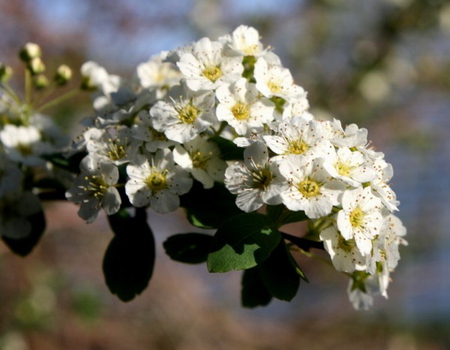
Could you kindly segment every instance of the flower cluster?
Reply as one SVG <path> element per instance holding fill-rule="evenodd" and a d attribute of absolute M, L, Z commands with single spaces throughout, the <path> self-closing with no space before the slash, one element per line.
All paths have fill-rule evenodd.
<path fill-rule="evenodd" d="M 200 182 L 205 190 L 221 182 L 236 198 L 236 206 L 245 213 L 260 211 L 266 206 L 283 206 L 285 212 L 303 212 L 310 221 L 308 239 L 323 243 L 335 269 L 350 275 L 349 296 L 355 307 L 368 308 L 372 301 L 372 295 L 376 290 L 386 297 L 389 275 L 395 268 L 399 259 L 398 246 L 406 243 L 403 237 L 407 231 L 393 212 L 397 210 L 398 202 L 389 184 L 393 174 L 392 166 L 384 160 L 384 155 L 368 147 L 367 130 L 353 124 L 345 127 L 337 120 L 321 120 L 311 114 L 304 89 L 295 84 L 290 72 L 273 52 L 264 47 L 256 29 L 242 26 L 215 41 L 205 38 L 171 52 L 164 52 L 139 65 L 135 79 L 127 80 L 110 74 L 95 62 L 88 62 L 82 66 L 83 84 L 94 91 L 94 107 L 97 115 L 85 120 L 86 131 L 74 142 L 74 151 L 88 152 L 81 164 L 81 171 L 72 188 L 67 191 L 67 198 L 81 205 L 79 215 L 89 223 L 95 220 L 101 208 L 109 215 L 117 213 L 126 200 L 136 207 L 149 207 L 159 213 L 174 212 L 180 205 L 180 196 L 189 192 L 195 182 Z M 230 141 L 242 150 L 243 158 L 232 161 L 222 156 L 217 137 Z M 11 140 L 5 143 L 10 148 L 23 143 Z M 11 159 L 21 152 L 11 152 Z M 125 196 L 119 193 L 124 186 Z"/>
<path fill-rule="evenodd" d="M 0 237 L 5 237 L 16 240 L 26 238 L 32 232 L 33 221 L 29 218 L 43 210 L 38 195 L 38 188 L 34 185 L 52 172 L 51 164 L 46 160 L 47 156 L 59 152 L 69 145 L 70 138 L 64 134 L 51 118 L 41 113 L 46 107 L 44 103 L 37 106 L 35 97 L 31 103 L 32 93 L 45 88 L 50 83 L 44 74 L 45 67 L 41 57 L 42 53 L 39 46 L 28 42 L 19 53 L 26 66 L 26 93 L 23 99 L 7 84 L 13 70 L 8 66 L 0 63 Z M 60 86 L 65 84 L 70 78 L 71 73 L 69 68 L 63 65 L 59 67 L 54 80 L 54 84 Z"/>

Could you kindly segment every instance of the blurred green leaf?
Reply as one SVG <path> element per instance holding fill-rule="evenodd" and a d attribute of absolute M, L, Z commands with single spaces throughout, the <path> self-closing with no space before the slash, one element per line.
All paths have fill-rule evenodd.
<path fill-rule="evenodd" d="M 297 270 L 292 263 L 292 258 L 283 240 L 282 240 L 265 261 L 258 266 L 261 278 L 269 293 L 275 298 L 286 301 L 290 301 L 297 293 L 300 283 L 300 276 Z"/>
<path fill-rule="evenodd" d="M 115 294 L 123 301 L 129 301 L 139 294 L 147 287 L 152 275 L 155 261 L 155 244 L 153 234 L 146 220 L 146 215 L 145 208 L 138 208 L 134 217 L 126 215 L 124 210 L 120 211 L 119 213 L 108 217 L 110 225 L 115 234 L 106 251 L 103 262 L 103 270 L 106 283 L 111 293 Z"/>
<path fill-rule="evenodd" d="M 37 213 L 29 216 L 27 219 L 30 223 L 32 228 L 31 233 L 27 237 L 20 239 L 14 239 L 7 237 L 3 236 L 2 239 L 6 245 L 10 248 L 12 252 L 24 257 L 31 253 L 34 247 L 36 246 L 44 232 L 46 227 L 46 221 L 43 210 Z"/>
<path fill-rule="evenodd" d="M 220 150 L 221 155 L 221 159 L 228 161 L 229 160 L 243 160 L 243 155 L 244 149 L 240 147 L 239 147 L 233 142 L 229 140 L 222 137 L 216 136 L 218 137 L 213 137 L 209 139 L 213 142 L 216 143 Z"/>
<path fill-rule="evenodd" d="M 242 306 L 252 308 L 259 306 L 265 306 L 269 304 L 272 299 L 272 296 L 267 289 L 260 275 L 258 267 L 256 267 L 249 269 L 245 270 L 242 277 L 242 283 L 241 296 Z"/>
<path fill-rule="evenodd" d="M 212 236 L 206 234 L 196 233 L 186 233 L 182 234 L 177 234 L 170 237 L 163 243 L 163 246 L 167 255 L 173 260 L 185 263 L 196 264 L 205 262 L 212 242 Z"/>

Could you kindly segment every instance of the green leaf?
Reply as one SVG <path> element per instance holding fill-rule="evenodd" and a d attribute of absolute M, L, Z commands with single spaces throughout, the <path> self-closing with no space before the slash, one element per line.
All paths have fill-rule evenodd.
<path fill-rule="evenodd" d="M 260 275 L 258 267 L 253 267 L 255 268 L 248 269 L 244 271 L 242 279 L 241 300 L 243 306 L 246 307 L 253 308 L 259 306 L 267 306 L 272 299 L 272 296 L 267 289 Z"/>
<path fill-rule="evenodd" d="M 221 155 L 221 159 L 226 160 L 224 161 L 235 160 L 243 160 L 243 155 L 244 149 L 240 147 L 239 147 L 233 142 L 229 140 L 222 137 L 216 136 L 218 137 L 213 137 L 209 139 L 213 142 L 216 143 L 220 150 Z"/>
<path fill-rule="evenodd" d="M 74 173 L 80 173 L 79 165 L 81 160 L 88 154 L 84 152 L 80 152 L 75 154 L 70 157 L 66 157 L 62 154 L 58 153 L 42 156 L 45 159 L 50 162 L 54 165 L 60 168 L 68 171 Z"/>
<path fill-rule="evenodd" d="M 297 270 L 292 263 L 292 258 L 285 245 L 284 241 L 280 241 L 279 245 L 274 249 L 268 258 L 263 263 L 258 266 L 261 278 L 270 294 L 275 298 L 286 301 L 290 301 L 297 293 L 300 283 L 300 277 Z"/>
<path fill-rule="evenodd" d="M 308 220 L 308 218 L 304 212 L 305 211 L 290 211 L 282 204 L 273 206 L 273 205 L 267 206 L 267 215 L 272 218 L 273 221 L 276 222 L 278 227 L 291 223 Z"/>
<path fill-rule="evenodd" d="M 230 193 L 223 184 L 216 183 L 211 189 L 204 189 L 203 185 L 198 181 L 194 181 L 193 188 L 187 194 L 180 196 L 180 203 L 182 207 L 186 208 L 187 217 L 189 221 L 193 226 L 206 229 L 216 229 L 227 220 L 231 217 L 242 214 L 241 210 L 237 208 L 235 202 L 236 196 Z"/>
<path fill-rule="evenodd" d="M 155 261 L 155 244 L 153 234 L 146 220 L 146 213 L 144 208 L 136 209 L 136 215 L 133 217 L 127 215 L 125 211 L 121 211 L 117 214 L 108 217 L 110 225 L 115 234 L 106 251 L 103 262 L 103 270 L 106 283 L 111 293 L 115 294 L 123 301 L 129 301 L 139 294 L 147 287 L 152 275 Z"/>
<path fill-rule="evenodd" d="M 209 272 L 227 272 L 233 270 L 241 270 L 251 268 L 264 261 L 278 244 L 281 238 L 279 231 L 275 228 L 272 220 L 268 217 L 262 214 L 256 213 L 248 213 L 236 216 L 228 220 L 218 229 L 213 239 L 210 252 L 207 259 L 207 264 Z"/>
<path fill-rule="evenodd" d="M 163 246 L 167 255 L 173 260 L 185 263 L 196 264 L 205 262 L 212 242 L 212 236 L 206 234 L 196 233 L 187 233 L 183 234 L 177 234 L 170 237 L 163 243 Z"/>
<path fill-rule="evenodd" d="M 3 236 L 2 239 L 4 242 L 14 253 L 24 257 L 31 253 L 34 247 L 36 246 L 44 232 L 46 227 L 46 222 L 44 214 L 45 212 L 41 211 L 37 213 L 29 216 L 27 219 L 30 223 L 32 227 L 31 233 L 27 237 L 20 239 L 14 239 L 7 237 Z"/>

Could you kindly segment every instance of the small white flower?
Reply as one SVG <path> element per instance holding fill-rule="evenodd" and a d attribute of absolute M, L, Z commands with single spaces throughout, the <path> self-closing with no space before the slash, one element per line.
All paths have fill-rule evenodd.
<path fill-rule="evenodd" d="M 388 183 L 393 177 L 393 169 L 392 165 L 386 162 L 382 157 L 377 157 L 373 163 L 373 167 L 376 172 L 376 178 L 372 181 L 370 185 L 374 192 L 381 200 L 388 210 L 392 212 L 398 210 L 399 201 L 396 199 L 396 195 Z"/>
<path fill-rule="evenodd" d="M 174 164 L 173 155 L 169 149 L 159 150 L 147 159 L 144 155 L 138 155 L 127 167 L 127 173 L 130 179 L 125 186 L 126 193 L 131 203 L 137 207 L 143 207 L 148 205 L 157 212 L 162 213 L 167 213 L 176 210 L 179 206 L 179 196 L 188 192 L 192 186 L 192 181 L 187 171 Z"/>
<path fill-rule="evenodd" d="M 137 66 L 137 74 L 141 86 L 146 89 L 157 89 L 156 98 L 159 99 L 163 97 L 169 88 L 179 83 L 181 76 L 181 74 L 177 67 L 172 63 L 163 61 L 166 55 L 166 52 L 163 53 L 157 56 L 153 56 L 150 60 Z"/>
<path fill-rule="evenodd" d="M 34 126 L 18 126 L 7 124 L 0 132 L 0 140 L 3 144 L 4 149 L 9 158 L 17 162 L 32 166 L 45 164 L 45 161 L 39 156 L 50 153 L 52 149 L 50 145 L 42 142 L 42 136 L 38 129 Z"/>
<path fill-rule="evenodd" d="M 157 150 L 167 148 L 175 145 L 178 143 L 175 141 L 169 140 L 163 132 L 156 130 L 153 126 L 153 119 L 150 115 L 148 111 L 143 110 L 138 113 L 136 117 L 136 122 L 132 128 L 133 137 L 138 140 L 145 141 L 145 147 L 149 152 L 153 153 Z"/>
<path fill-rule="evenodd" d="M 292 76 L 289 69 L 276 65 L 269 65 L 264 58 L 259 58 L 255 64 L 254 72 L 254 76 L 256 80 L 256 86 L 261 93 L 266 97 L 270 98 L 274 96 L 283 98 L 287 100 L 305 97 L 306 93 L 303 88 L 294 84 Z"/>
<path fill-rule="evenodd" d="M 67 199 L 77 204 L 80 204 L 78 215 L 88 223 L 94 222 L 98 215 L 99 211 L 103 208 L 108 216 L 114 214 L 120 209 L 121 201 L 120 195 L 115 187 L 117 183 L 119 176 L 118 168 L 114 164 L 102 162 L 102 160 L 94 155 L 89 155 L 84 158 L 80 164 L 81 173 L 75 180 L 73 185 L 66 193 Z"/>
<path fill-rule="evenodd" d="M 312 219 L 323 217 L 331 213 L 333 206 L 339 204 L 338 197 L 345 188 L 344 183 L 332 179 L 329 174 L 322 166 L 322 159 L 318 158 L 306 157 L 302 155 L 290 155 L 280 162 L 280 172 L 286 178 L 290 185 L 288 190 L 282 193 L 283 204 L 289 209 L 293 211 L 304 211 L 307 216 Z"/>
<path fill-rule="evenodd" d="M 275 106 L 269 99 L 259 97 L 259 93 L 254 84 L 248 83 L 244 77 L 229 86 L 225 84 L 219 87 L 216 92 L 216 96 L 219 102 L 216 111 L 218 121 L 225 121 L 234 128 L 238 135 L 246 135 L 249 130 L 262 130 L 264 125 L 270 123 L 273 119 Z"/>
<path fill-rule="evenodd" d="M 222 182 L 224 178 L 224 173 L 227 166 L 226 162 L 220 159 L 220 151 L 216 144 L 202 137 L 199 136 L 191 141 L 184 144 L 183 146 L 177 145 L 174 150 L 174 159 L 176 163 L 186 170 L 190 172 L 195 179 L 202 183 L 205 189 L 212 188 L 214 184 L 214 181 Z"/>
<path fill-rule="evenodd" d="M 363 128 L 358 128 L 357 124 L 351 124 L 347 126 L 344 130 L 340 121 L 336 119 L 331 120 L 333 121 L 323 121 L 323 128 L 328 133 L 327 137 L 331 142 L 331 143 L 337 147 L 346 147 L 350 148 L 355 147 L 360 147 L 365 148 L 367 144 L 367 137 L 368 133 L 367 129 Z"/>
<path fill-rule="evenodd" d="M 329 153 L 324 162 L 325 169 L 334 177 L 343 181 L 353 187 L 360 187 L 363 183 L 367 183 L 373 180 L 376 175 L 375 171 L 371 166 L 371 161 L 364 156 L 364 154 L 358 151 L 353 151 L 346 147 L 341 147 L 337 151 Z"/>
<path fill-rule="evenodd" d="M 258 31 L 254 28 L 243 25 L 239 25 L 231 34 L 221 38 L 218 40 L 223 40 L 226 45 L 227 43 L 227 51 L 230 55 L 251 56 L 259 56 L 264 54 L 266 50 L 265 51 L 262 44 L 260 41 L 260 37 Z"/>
<path fill-rule="evenodd" d="M 114 164 L 119 165 L 129 162 L 132 157 L 136 154 L 138 143 L 132 136 L 132 132 L 129 128 L 125 127 L 118 128 L 114 127 L 110 127 L 106 129 L 90 129 L 89 138 L 86 142 L 86 147 L 88 152 L 98 157 L 105 162 L 110 162 Z"/>
<path fill-rule="evenodd" d="M 329 155 L 334 153 L 334 149 L 330 142 L 325 138 L 325 134 L 322 128 L 322 123 L 316 120 L 308 118 L 307 114 L 306 115 L 296 116 L 289 120 L 283 121 L 279 124 L 274 135 L 268 135 L 263 137 L 269 148 L 275 153 L 279 155 L 281 159 L 288 155 L 300 155 L 326 158 Z"/>
<path fill-rule="evenodd" d="M 217 120 L 213 112 L 215 98 L 213 93 L 200 94 L 189 92 L 186 88 L 180 87 L 176 87 L 170 91 L 171 96 L 176 96 L 169 102 L 163 101 L 159 101 L 150 109 L 150 113 L 153 118 L 153 127 L 157 130 L 164 133 L 168 139 L 181 143 L 184 143 L 192 140 L 200 133 L 204 131 L 210 126 L 216 122 Z"/>
<path fill-rule="evenodd" d="M 281 198 L 280 194 L 287 188 L 287 182 L 280 174 L 276 163 L 270 161 L 267 148 L 262 142 L 255 142 L 244 150 L 244 162 L 237 162 L 231 165 L 226 169 L 225 176 L 225 185 L 230 192 L 237 195 L 236 204 L 240 209 L 246 212 L 251 212 L 260 208 L 263 204 L 276 205 L 281 203 Z"/>
<path fill-rule="evenodd" d="M 227 57 L 223 56 L 223 44 L 217 41 L 212 41 L 206 37 L 193 44 L 192 52 L 185 52 L 180 54 L 180 58 L 178 66 L 185 77 L 187 86 L 193 91 L 206 90 L 214 90 L 224 82 L 230 83 L 238 79 L 241 75 L 243 71 L 242 60 L 240 57 Z"/>
<path fill-rule="evenodd" d="M 333 225 L 320 232 L 320 238 L 324 243 L 324 247 L 329 254 L 336 270 L 351 273 L 356 270 L 362 271 L 366 269 L 366 258 L 361 253 L 356 244 L 354 239 L 346 240 Z"/>
<path fill-rule="evenodd" d="M 337 215 L 337 226 L 343 237 L 348 240 L 353 238 L 363 255 L 367 255 L 371 253 L 372 247 L 372 241 L 380 232 L 383 222 L 382 211 L 381 213 L 382 206 L 381 201 L 378 197 L 374 195 L 369 187 L 345 191 L 342 197 L 342 208 Z"/>

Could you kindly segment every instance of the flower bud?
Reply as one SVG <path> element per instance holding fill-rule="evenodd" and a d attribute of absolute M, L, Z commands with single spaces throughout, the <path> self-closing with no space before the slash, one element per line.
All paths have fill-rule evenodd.
<path fill-rule="evenodd" d="M 3 63 L 0 63 L 0 82 L 7 82 L 11 77 L 13 73 L 13 71 L 11 67 Z"/>
<path fill-rule="evenodd" d="M 45 66 L 41 58 L 39 57 L 34 57 L 36 58 L 32 58 L 28 63 L 28 68 L 33 75 L 35 75 L 43 73 L 45 70 Z"/>
<path fill-rule="evenodd" d="M 24 47 L 20 50 L 19 54 L 20 58 L 25 62 L 29 62 L 31 59 L 41 57 L 42 52 L 40 46 L 34 43 L 28 43 L 24 45 Z"/>
<path fill-rule="evenodd" d="M 33 84 L 36 89 L 40 90 L 45 88 L 49 85 L 49 81 L 47 77 L 46 76 L 42 74 L 38 74 L 33 77 Z"/>
<path fill-rule="evenodd" d="M 72 75 L 72 71 L 70 67 L 64 64 L 59 66 L 56 72 L 54 79 L 56 83 L 56 84 L 61 86 L 64 85 L 71 79 Z"/>

